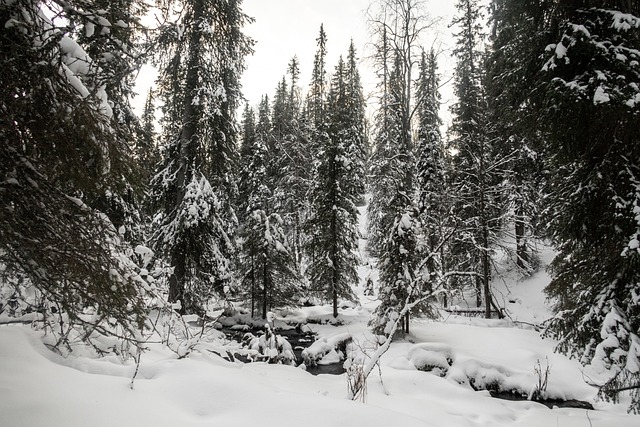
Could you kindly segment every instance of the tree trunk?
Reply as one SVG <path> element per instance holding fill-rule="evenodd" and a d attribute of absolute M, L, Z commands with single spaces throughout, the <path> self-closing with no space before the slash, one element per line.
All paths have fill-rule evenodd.
<path fill-rule="evenodd" d="M 268 292 L 269 285 L 268 274 L 268 268 L 266 258 L 263 264 L 263 284 L 262 307 L 262 318 L 265 319 L 267 318 Z"/>
<path fill-rule="evenodd" d="M 333 271 L 332 274 L 332 287 L 331 291 L 332 293 L 333 315 L 334 319 L 338 317 L 338 285 L 339 277 L 336 242 L 337 234 L 336 225 L 336 211 L 334 210 L 332 214 L 331 221 L 331 233 L 333 237 L 332 250 L 332 254 L 331 258 Z"/>
<path fill-rule="evenodd" d="M 489 262 L 488 239 L 488 231 L 485 224 L 483 228 L 483 245 L 482 264 L 483 274 L 482 278 L 484 287 L 485 305 L 485 317 L 490 320 L 491 317 L 491 301 L 492 297 L 491 295 L 489 279 L 490 279 Z"/>
<path fill-rule="evenodd" d="M 180 148 L 179 167 L 176 177 L 176 193 L 175 207 L 178 211 L 186 193 L 186 187 L 193 177 L 193 167 L 196 161 L 197 153 L 197 142 L 195 138 L 197 130 L 198 113 L 193 102 L 198 86 L 198 78 L 200 61 L 201 41 L 201 32 L 195 28 L 191 33 L 191 37 L 189 41 L 189 53 L 185 83 L 185 98 L 183 106 L 183 112 L 182 127 L 180 135 Z M 187 309 L 184 302 L 185 286 L 184 280 L 186 259 L 188 255 L 183 247 L 174 247 L 171 252 L 171 265 L 175 268 L 169 280 L 169 302 L 181 301 L 183 314 Z M 194 5 L 194 26 L 198 27 L 203 11 L 203 5 L 201 0 L 195 0 Z"/>
<path fill-rule="evenodd" d="M 515 217 L 515 227 L 516 249 L 516 263 L 519 268 L 523 270 L 527 268 L 528 261 L 527 246 L 525 234 L 525 224 L 522 205 L 521 201 L 519 201 Z"/>
<path fill-rule="evenodd" d="M 409 334 L 410 331 L 409 328 L 410 313 L 407 311 L 405 315 L 405 334 Z"/>
<path fill-rule="evenodd" d="M 251 258 L 251 317 L 253 318 L 255 315 L 256 291 L 256 287 L 255 266 L 255 256 L 252 255 Z"/>
<path fill-rule="evenodd" d="M 184 285 L 183 281 L 185 270 L 185 256 L 174 256 L 172 255 L 173 272 L 169 279 L 169 290 L 168 301 L 171 303 L 180 303 L 180 307 L 177 313 L 186 314 L 186 302 L 184 299 Z M 173 249 L 177 254 L 178 249 Z"/>

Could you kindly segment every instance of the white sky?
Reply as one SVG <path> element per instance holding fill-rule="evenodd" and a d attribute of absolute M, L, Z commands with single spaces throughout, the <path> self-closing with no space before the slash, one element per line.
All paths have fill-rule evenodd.
<path fill-rule="evenodd" d="M 243 93 L 251 105 L 257 105 L 262 95 L 266 93 L 271 98 L 275 91 L 276 86 L 286 72 L 288 63 L 295 54 L 299 58 L 301 72 L 300 81 L 304 93 L 311 76 L 319 28 L 323 23 L 327 38 L 327 73 L 332 73 L 340 55 L 345 57 L 352 37 L 360 60 L 360 69 L 366 96 L 371 94 L 375 87 L 375 79 L 370 69 L 371 64 L 366 58 L 370 53 L 369 38 L 365 12 L 372 0 L 243 0 L 244 13 L 255 18 L 255 22 L 245 28 L 245 32 L 256 41 L 255 54 L 246 59 L 247 67 L 242 79 Z M 450 50 L 452 42 L 449 26 L 455 12 L 455 0 L 426 0 L 425 4 L 428 15 L 432 18 L 441 17 L 440 21 L 432 33 L 427 34 L 423 42 L 425 49 L 429 49 L 435 43 L 436 48 L 442 50 L 440 57 L 440 70 L 443 82 L 450 78 L 453 65 Z M 442 89 L 443 103 L 449 104 L 452 96 L 451 84 Z M 444 117 L 449 115 L 445 108 L 442 112 Z"/>
<path fill-rule="evenodd" d="M 360 60 L 360 71 L 366 96 L 371 96 L 376 84 L 371 68 L 371 63 L 366 58 L 370 51 L 365 12 L 372 0 L 244 0 L 242 6 L 245 13 L 256 21 L 244 28 L 245 33 L 256 41 L 254 54 L 246 58 L 247 68 L 242 77 L 243 94 L 251 105 L 257 106 L 262 95 L 266 93 L 272 99 L 277 84 L 286 73 L 288 63 L 293 56 L 297 55 L 300 65 L 300 84 L 304 94 L 311 75 L 319 28 L 323 23 L 327 38 L 327 73 L 332 73 L 340 55 L 345 57 L 352 37 Z M 425 0 L 425 10 L 431 18 L 440 18 L 433 31 L 425 34 L 424 49 L 430 49 L 432 45 L 439 51 L 439 65 L 442 83 L 450 80 L 454 64 L 451 52 L 453 42 L 449 26 L 455 13 L 455 0 Z M 148 90 L 156 76 L 150 67 L 145 66 L 141 72 L 136 88 L 139 95 L 133 100 L 134 108 L 141 113 Z M 453 97 L 451 83 L 444 85 L 441 91 L 443 102 L 441 115 L 446 123 L 450 117 L 448 109 Z"/>

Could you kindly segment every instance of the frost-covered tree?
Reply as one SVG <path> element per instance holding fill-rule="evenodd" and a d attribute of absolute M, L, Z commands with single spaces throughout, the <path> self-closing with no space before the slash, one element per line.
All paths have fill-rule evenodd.
<path fill-rule="evenodd" d="M 301 265 L 303 252 L 303 237 L 302 225 L 309 207 L 308 200 L 312 170 L 313 158 L 310 141 L 307 136 L 308 130 L 302 118 L 299 82 L 299 63 L 295 56 L 289 63 L 288 68 L 289 79 L 283 78 L 277 87 L 273 105 L 272 134 L 272 153 L 274 168 L 278 175 L 274 195 L 277 201 L 277 211 L 281 214 L 284 221 L 288 241 L 299 269 Z"/>
<path fill-rule="evenodd" d="M 321 23 L 318 38 L 316 39 L 317 45 L 317 50 L 314 59 L 313 70 L 306 101 L 307 116 L 310 123 L 314 129 L 318 130 L 322 129 L 325 119 L 325 101 L 328 85 L 326 79 L 326 74 L 327 36 Z"/>
<path fill-rule="evenodd" d="M 340 58 L 330 86 L 326 108 L 327 114 L 326 135 L 320 148 L 315 185 L 312 191 L 312 206 L 307 228 L 312 237 L 308 243 L 307 253 L 314 254 L 308 270 L 313 288 L 333 304 L 333 316 L 338 317 L 338 298 L 355 299 L 350 286 L 357 284 L 358 213 L 356 207 L 356 203 L 364 191 L 362 177 L 364 173 L 364 162 L 362 146 L 364 138 L 363 116 L 353 112 L 364 109 L 364 102 L 359 82 L 358 70 L 349 66 Z"/>
<path fill-rule="evenodd" d="M 251 50 L 252 41 L 241 32 L 241 28 L 249 19 L 241 10 L 239 0 L 212 1 L 206 0 L 194 0 L 178 4 L 169 1 L 164 7 L 168 23 L 160 30 L 158 64 L 160 71 L 160 93 L 164 101 L 164 167 L 153 179 L 155 199 L 162 208 L 161 215 L 157 215 L 153 240 L 158 251 L 167 257 L 172 270 L 169 280 L 169 301 L 179 303 L 181 312 L 200 312 L 210 298 L 222 295 L 232 281 L 231 258 L 235 249 L 233 239 L 229 236 L 234 231 L 236 219 L 230 203 L 235 194 L 235 180 L 231 175 L 236 146 L 235 112 L 241 97 L 239 79 L 244 66 L 244 58 Z"/>
<path fill-rule="evenodd" d="M 414 75 L 420 59 L 420 38 L 431 24 L 427 19 L 423 3 L 417 0 L 382 0 L 376 3 L 369 16 L 369 22 L 373 33 L 380 40 L 376 44 L 378 67 L 382 73 L 383 99 L 380 115 L 377 120 L 378 134 L 374 143 L 376 148 L 372 161 L 373 198 L 380 197 L 369 210 L 370 225 L 369 243 L 378 257 L 381 268 L 380 289 L 389 290 L 381 293 L 382 300 L 372 324 L 376 330 L 378 325 L 401 310 L 407 295 L 418 298 L 422 287 L 417 284 L 419 259 L 414 237 L 420 235 L 420 230 L 397 230 L 400 224 L 418 226 L 415 193 L 415 148 L 412 125 L 418 105 L 415 98 Z M 409 332 L 409 311 L 403 322 L 403 332 Z M 400 272 L 408 273 L 399 280 L 396 276 Z M 398 251 L 411 251 L 396 257 Z M 388 298 L 392 293 L 396 298 Z"/>
<path fill-rule="evenodd" d="M 417 188 L 416 192 L 418 213 L 423 235 L 421 253 L 423 259 L 428 259 L 424 266 L 423 274 L 426 281 L 432 284 L 439 281 L 438 277 L 444 273 L 445 243 L 450 233 L 451 225 L 449 219 L 449 212 L 451 201 L 446 180 L 444 143 L 441 135 L 440 128 L 442 121 L 439 115 L 440 102 L 438 65 L 435 52 L 433 48 L 429 53 L 423 51 L 419 66 L 419 75 L 416 87 L 416 97 L 418 101 L 417 116 L 416 147 L 416 178 Z"/>
<path fill-rule="evenodd" d="M 131 105 L 131 100 L 135 95 L 134 88 L 137 72 L 143 63 L 149 59 L 146 53 L 145 35 L 146 29 L 140 21 L 147 11 L 149 6 L 146 2 L 139 0 L 95 0 L 91 2 L 78 2 L 70 7 L 61 4 L 76 39 L 90 57 L 94 59 L 92 66 L 100 71 L 94 75 L 94 84 L 103 88 L 113 114 L 113 121 L 118 124 L 114 128 L 120 143 L 118 149 L 123 150 L 125 155 L 130 157 L 143 131 L 140 122 Z M 143 190 L 148 183 L 148 174 L 136 167 L 129 170 L 118 170 L 115 163 L 109 170 L 111 177 L 122 181 L 121 190 L 106 189 L 92 196 L 95 200 L 91 204 L 107 214 L 116 227 L 124 227 L 126 239 L 135 245 L 143 241 L 142 220 L 140 211 Z"/>
<path fill-rule="evenodd" d="M 141 118 L 141 134 L 136 143 L 135 149 L 135 153 L 139 166 L 142 170 L 143 179 L 145 183 L 149 183 L 155 167 L 160 160 L 160 154 L 157 145 L 157 133 L 155 129 L 156 118 L 155 93 L 153 89 L 149 89 Z"/>
<path fill-rule="evenodd" d="M 548 41 L 537 77 L 536 97 L 532 97 L 538 110 L 538 121 L 546 131 L 547 148 L 552 155 L 548 163 L 554 172 L 550 177 L 547 213 L 548 233 L 559 252 L 551 265 L 552 280 L 545 292 L 556 304 L 556 313 L 547 332 L 560 340 L 558 350 L 579 357 L 581 361 L 614 369 L 615 375 L 605 388 L 615 397 L 620 389 L 633 386 L 631 410 L 640 411 L 640 315 L 640 285 L 639 220 L 640 141 L 638 137 L 640 98 L 640 8 L 636 1 L 571 1 L 563 7 L 551 9 L 551 19 L 547 27 Z"/>
<path fill-rule="evenodd" d="M 242 291 L 251 298 L 252 316 L 260 311 L 264 319 L 267 315 L 267 311 L 277 307 L 297 304 L 299 289 L 294 260 L 287 246 L 283 220 L 275 210 L 276 203 L 272 198 L 277 180 L 274 179 L 272 159 L 269 152 L 267 143 L 270 137 L 268 117 L 268 100 L 265 96 L 260 106 L 261 118 L 256 128 L 252 110 L 245 109 L 243 124 L 243 141 L 241 163 L 239 178 L 240 198 L 238 204 L 239 208 L 241 247 L 240 268 Z"/>
<path fill-rule="evenodd" d="M 62 344 L 74 339 L 92 340 L 94 331 L 134 337 L 147 315 L 142 295 L 144 283 L 137 274 L 118 229 L 97 202 L 98 195 L 124 193 L 129 169 L 123 125 L 114 114 L 114 107 L 104 86 L 109 77 L 98 58 L 93 59 L 75 38 L 77 34 L 70 22 L 90 28 L 91 21 L 96 20 L 107 29 L 116 24 L 109 12 L 80 1 L 65 2 L 64 9 L 56 2 L 23 0 L 0 2 L 0 19 L 3 29 L 0 35 L 0 77 L 3 87 L 0 97 L 0 132 L 3 142 L 0 149 L 0 262 L 3 266 L 2 295 L 7 296 L 7 286 L 17 285 L 9 291 L 24 302 L 26 311 L 37 311 L 44 316 L 44 325 L 56 325 L 52 335 Z M 103 37 L 118 37 L 105 29 Z M 123 49 L 113 53 L 125 54 Z M 56 14 L 52 21 L 51 10 Z"/>
<path fill-rule="evenodd" d="M 451 109 L 453 117 L 450 133 L 450 143 L 453 150 L 451 180 L 455 218 L 453 223 L 456 230 L 450 243 L 450 255 L 446 270 L 460 272 L 456 279 L 458 286 L 475 286 L 478 308 L 484 302 L 485 316 L 490 317 L 493 303 L 490 288 L 492 251 L 502 232 L 504 214 L 506 205 L 502 199 L 503 194 L 502 183 L 507 160 L 504 156 L 498 155 L 487 116 L 487 105 L 485 89 L 483 83 L 483 53 L 479 50 L 482 38 L 481 9 L 477 0 L 461 0 L 456 3 L 458 15 L 453 22 L 459 30 L 454 53 L 457 59 L 454 83 L 454 89 L 458 99 Z"/>
<path fill-rule="evenodd" d="M 544 132 L 536 125 L 530 98 L 537 79 L 532 78 L 540 67 L 539 53 L 546 45 L 541 24 L 549 13 L 545 0 L 522 2 L 495 0 L 492 4 L 490 44 L 486 59 L 486 72 L 484 81 L 487 95 L 488 119 L 492 124 L 491 131 L 498 153 L 508 159 L 505 177 L 504 189 L 508 197 L 508 221 L 513 224 L 513 231 L 508 233 L 514 237 L 516 245 L 515 252 L 508 248 L 521 272 L 526 275 L 535 268 L 535 248 L 531 239 L 542 231 L 538 225 L 543 183 Z"/>
<path fill-rule="evenodd" d="M 368 207 L 368 250 L 374 256 L 379 256 L 381 252 L 382 242 L 393 220 L 393 206 L 391 202 L 402 178 L 402 165 L 398 156 L 400 135 L 401 130 L 399 104 L 395 100 L 398 95 L 396 79 L 398 74 L 395 70 L 395 66 L 391 66 L 389 42 L 383 27 L 377 49 L 376 61 L 379 65 L 379 87 L 380 93 L 379 102 L 380 106 L 375 116 L 374 121 L 373 153 L 369 162 L 369 189 L 371 197 Z"/>

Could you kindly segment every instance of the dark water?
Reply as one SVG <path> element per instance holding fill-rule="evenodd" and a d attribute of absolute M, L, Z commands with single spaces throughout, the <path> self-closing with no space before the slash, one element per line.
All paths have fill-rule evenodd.
<path fill-rule="evenodd" d="M 594 409 L 591 403 L 574 399 L 566 400 L 549 399 L 547 400 L 538 400 L 533 402 L 539 403 L 553 409 L 554 407 L 563 408 L 573 408 L 590 410 Z M 492 397 L 505 400 L 516 401 L 528 401 L 528 397 L 522 394 L 509 392 L 495 392 L 491 391 L 490 393 Z"/>
<path fill-rule="evenodd" d="M 302 364 L 302 354 L 303 350 L 311 345 L 316 339 L 316 335 L 312 332 L 304 332 L 299 328 L 286 330 L 277 330 L 275 333 L 287 339 L 294 351 L 297 365 Z M 344 373 L 343 362 L 325 365 L 307 366 L 305 370 L 313 375 L 327 374 L 332 375 L 340 375 Z M 227 329 L 222 329 L 229 339 L 239 342 L 241 342 L 245 333 L 249 332 L 256 336 L 264 332 L 263 329 L 253 329 L 246 331 L 238 331 Z M 235 358 L 245 363 L 249 363 L 249 359 L 236 354 Z"/>

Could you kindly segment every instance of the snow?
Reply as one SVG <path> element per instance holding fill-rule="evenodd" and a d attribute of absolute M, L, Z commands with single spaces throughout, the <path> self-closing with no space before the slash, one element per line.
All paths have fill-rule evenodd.
<path fill-rule="evenodd" d="M 136 362 L 111 355 L 97 357 L 79 352 L 64 358 L 52 352 L 43 343 L 42 333 L 18 324 L 0 326 L 0 424 L 8 426 L 130 426 L 181 427 L 226 425 L 275 427 L 292 422 L 306 427 L 347 426 L 496 427 L 554 426 L 573 427 L 638 427 L 640 416 L 626 415 L 627 401 L 616 404 L 596 400 L 597 389 L 587 383 L 602 383 L 609 375 L 552 351 L 557 341 L 542 338 L 535 329 L 552 315 L 541 291 L 550 279 L 543 269 L 523 281 L 505 267 L 501 278 L 492 283 L 499 304 L 505 306 L 508 319 L 483 319 L 444 314 L 440 322 L 413 318 L 410 336 L 393 342 L 369 377 L 365 403 L 347 400 L 346 375 L 314 375 L 293 366 L 253 363 L 230 362 L 217 355 L 225 352 L 221 334 L 214 334 L 211 342 L 188 341 L 189 357 L 184 346 L 171 349 L 153 339 L 142 354 L 135 380 Z M 367 323 L 378 302 L 365 294 L 363 285 L 354 288 L 360 304 L 342 307 L 339 322 L 307 324 L 320 338 L 305 351 L 309 359 L 323 364 L 342 360 L 337 343 L 352 341 L 347 347 L 351 353 L 348 363 L 365 363 L 378 347 L 379 340 L 370 334 Z M 579 409 L 551 409 L 532 401 L 509 401 L 492 398 L 486 388 L 529 394 L 539 381 L 534 367 L 550 368 L 546 396 L 587 401 L 594 405 L 595 411 Z M 274 310 L 273 324 L 331 318 L 331 305 L 288 309 L 285 315 Z M 373 261 L 366 261 L 359 269 L 361 284 L 369 277 L 377 279 Z M 274 346 L 264 336 L 251 343 L 266 352 Z M 553 257 L 553 252 L 542 245 L 540 255 L 543 266 Z M 612 313 L 608 330 L 614 332 L 616 319 Z M 141 256 L 150 253 L 142 246 L 135 250 Z M 451 303 L 463 307 L 469 302 L 459 299 Z M 497 264 L 504 264 L 497 254 Z"/>
<path fill-rule="evenodd" d="M 567 47 L 565 47 L 560 41 L 555 47 L 555 54 L 558 59 L 561 59 L 565 57 L 567 52 Z"/>
<path fill-rule="evenodd" d="M 612 15 L 613 21 L 612 26 L 618 31 L 627 31 L 633 28 L 640 28 L 640 19 L 632 14 L 628 14 L 617 11 L 607 11 Z"/>
<path fill-rule="evenodd" d="M 609 94 L 606 93 L 604 88 L 602 87 L 604 86 L 598 86 L 594 94 L 593 101 L 594 104 L 596 105 L 610 102 L 610 98 Z"/>

